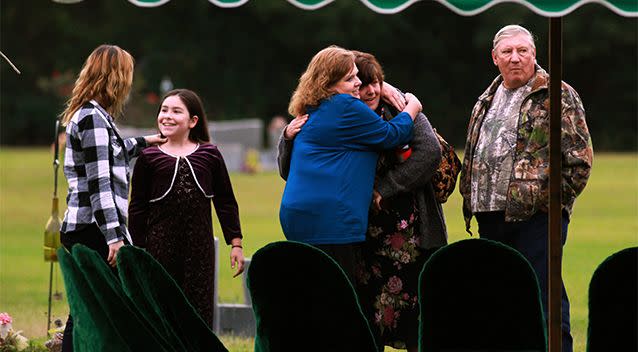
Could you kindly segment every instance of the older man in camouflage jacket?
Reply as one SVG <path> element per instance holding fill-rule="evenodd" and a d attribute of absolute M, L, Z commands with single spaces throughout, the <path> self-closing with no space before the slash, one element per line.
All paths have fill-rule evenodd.
<path fill-rule="evenodd" d="M 468 128 L 465 152 L 459 188 L 463 198 L 463 210 L 468 233 L 472 216 L 476 216 L 480 236 L 507 244 L 521 252 L 530 262 L 535 270 L 541 287 L 543 306 L 547 317 L 547 262 L 549 159 L 549 107 L 548 74 L 536 64 L 536 53 L 533 37 L 527 29 L 516 25 L 510 25 L 502 28 L 494 37 L 492 58 L 501 73 L 480 97 L 473 109 Z M 571 86 L 562 82 L 562 175 L 563 245 L 566 239 L 567 228 L 575 199 L 584 189 L 590 174 L 593 156 L 591 141 L 585 118 L 585 112 L 579 96 Z M 563 285 L 562 303 L 563 335 L 563 351 L 572 352 L 569 316 L 569 302 Z"/>

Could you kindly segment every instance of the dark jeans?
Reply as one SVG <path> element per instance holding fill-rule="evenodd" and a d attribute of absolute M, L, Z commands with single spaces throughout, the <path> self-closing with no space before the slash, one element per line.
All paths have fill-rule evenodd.
<path fill-rule="evenodd" d="M 339 264 L 339 265 L 345 273 L 353 286 L 355 288 L 356 280 L 355 282 L 357 268 L 361 265 L 362 259 L 363 242 L 359 243 L 339 244 L 319 244 L 314 246 L 320 249 L 326 253 Z"/>
<path fill-rule="evenodd" d="M 537 212 L 529 220 L 520 222 L 505 222 L 504 212 L 487 212 L 475 214 L 478 222 L 480 237 L 500 242 L 517 250 L 529 261 L 536 273 L 541 291 L 541 297 L 545 320 L 547 323 L 548 311 L 548 225 L 549 217 L 547 213 Z M 572 352 L 573 340 L 570 331 L 570 323 L 569 302 L 565 288 L 563 283 L 562 288 L 562 352 Z M 566 242 L 569 219 L 564 211 L 562 217 L 562 245 Z"/>
<path fill-rule="evenodd" d="M 96 224 L 92 224 L 85 228 L 77 231 L 73 231 L 65 233 L 61 233 L 60 238 L 62 243 L 66 249 L 71 250 L 71 247 L 76 244 L 82 244 L 94 250 L 96 250 L 105 261 L 108 257 L 109 249 L 106 243 L 104 236 Z M 64 332 L 62 347 L 62 352 L 73 352 L 73 320 L 70 314 L 69 314 Z M 117 276 L 117 271 L 114 267 L 113 270 Z"/>

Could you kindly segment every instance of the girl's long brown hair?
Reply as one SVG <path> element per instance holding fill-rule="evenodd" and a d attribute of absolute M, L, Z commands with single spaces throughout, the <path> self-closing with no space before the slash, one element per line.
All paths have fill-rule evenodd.
<path fill-rule="evenodd" d="M 86 60 L 76 81 L 70 98 L 67 102 L 65 110 L 61 114 L 62 125 L 67 125 L 76 111 L 87 102 L 94 99 L 114 118 L 120 114 L 130 92 L 132 84 L 134 67 L 134 59 L 128 52 L 114 45 L 103 44 L 95 49 Z"/>
<path fill-rule="evenodd" d="M 178 96 L 188 111 L 190 119 L 197 115 L 198 119 L 195 126 L 190 130 L 188 138 L 193 142 L 202 143 L 210 142 L 210 137 L 208 129 L 207 120 L 202 101 L 198 95 L 193 91 L 186 89 L 176 89 L 166 93 L 161 102 L 157 114 L 159 115 L 162 105 L 166 99 L 171 96 Z"/>
<path fill-rule="evenodd" d="M 305 114 L 308 107 L 314 107 L 319 105 L 320 101 L 334 94 L 332 87 L 341 79 L 351 71 L 354 66 L 354 54 L 350 51 L 334 45 L 320 51 L 313 57 L 306 70 L 299 79 L 299 83 L 293 94 L 287 111 L 293 116 Z"/>

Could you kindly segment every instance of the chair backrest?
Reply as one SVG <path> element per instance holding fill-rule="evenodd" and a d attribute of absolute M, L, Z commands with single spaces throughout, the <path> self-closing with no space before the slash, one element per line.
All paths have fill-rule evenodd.
<path fill-rule="evenodd" d="M 630 247 L 613 254 L 604 260 L 594 272 L 589 287 L 589 308 L 587 352 L 626 351 L 638 351 L 638 247 Z"/>
<path fill-rule="evenodd" d="M 94 251 L 82 245 L 74 245 L 70 254 L 65 248 L 58 248 L 58 255 L 65 283 L 69 305 L 74 321 L 73 340 L 74 350 L 79 352 L 90 351 L 134 351 L 148 348 L 159 351 L 171 351 L 163 348 L 161 343 L 154 337 L 148 326 L 143 320 L 139 319 L 139 315 L 122 292 L 117 279 L 100 256 Z"/>
<path fill-rule="evenodd" d="M 419 278 L 420 328 L 419 349 L 424 352 L 439 351 L 546 351 L 546 334 L 538 283 L 534 272 L 528 261 L 517 251 L 503 244 L 483 239 L 469 239 L 453 243 L 442 248 L 433 254 L 425 264 Z"/>
<path fill-rule="evenodd" d="M 177 285 L 159 263 L 143 250 L 130 246 L 122 247 L 117 256 L 119 279 L 96 252 L 82 245 L 75 245 L 70 253 L 61 247 L 58 251 L 69 303 L 74 321 L 74 350 L 79 352 L 112 351 L 184 351 L 191 352 L 200 351 L 227 352 L 226 348 L 195 311 Z"/>
<path fill-rule="evenodd" d="M 254 254 L 247 275 L 247 283 L 251 295 L 256 324 L 255 352 L 276 351 L 376 351 L 375 343 L 368 324 L 362 312 L 355 292 L 346 275 L 336 262 L 321 250 L 306 244 L 290 241 L 280 241 L 265 246 Z"/>
<path fill-rule="evenodd" d="M 179 346 L 179 350 L 192 352 L 201 351 L 222 352 L 227 350 L 219 339 L 198 314 L 177 284 L 159 262 L 144 250 L 133 246 L 125 246 L 119 250 L 117 260 L 119 275 L 124 291 L 147 321 L 153 321 L 172 346 Z"/>

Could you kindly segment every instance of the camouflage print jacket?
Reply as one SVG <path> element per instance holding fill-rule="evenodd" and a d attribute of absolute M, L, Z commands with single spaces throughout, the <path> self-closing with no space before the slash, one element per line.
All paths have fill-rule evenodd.
<path fill-rule="evenodd" d="M 548 210 L 549 180 L 549 75 L 537 64 L 531 93 L 522 100 L 517 130 L 517 139 L 507 197 L 505 213 L 505 221 L 521 221 L 529 219 L 535 212 Z M 593 157 L 592 143 L 585 119 L 585 112 L 580 97 L 572 87 L 562 81 L 562 136 L 561 140 L 562 154 L 562 207 L 570 216 L 575 199 L 585 187 L 590 174 Z M 473 109 L 468 127 L 464 158 L 459 183 L 459 189 L 463 199 L 463 211 L 467 230 L 470 234 L 471 206 L 471 176 L 473 169 L 472 162 L 482 123 L 492 101 L 494 95 L 503 78 L 499 75 L 479 98 Z"/>

